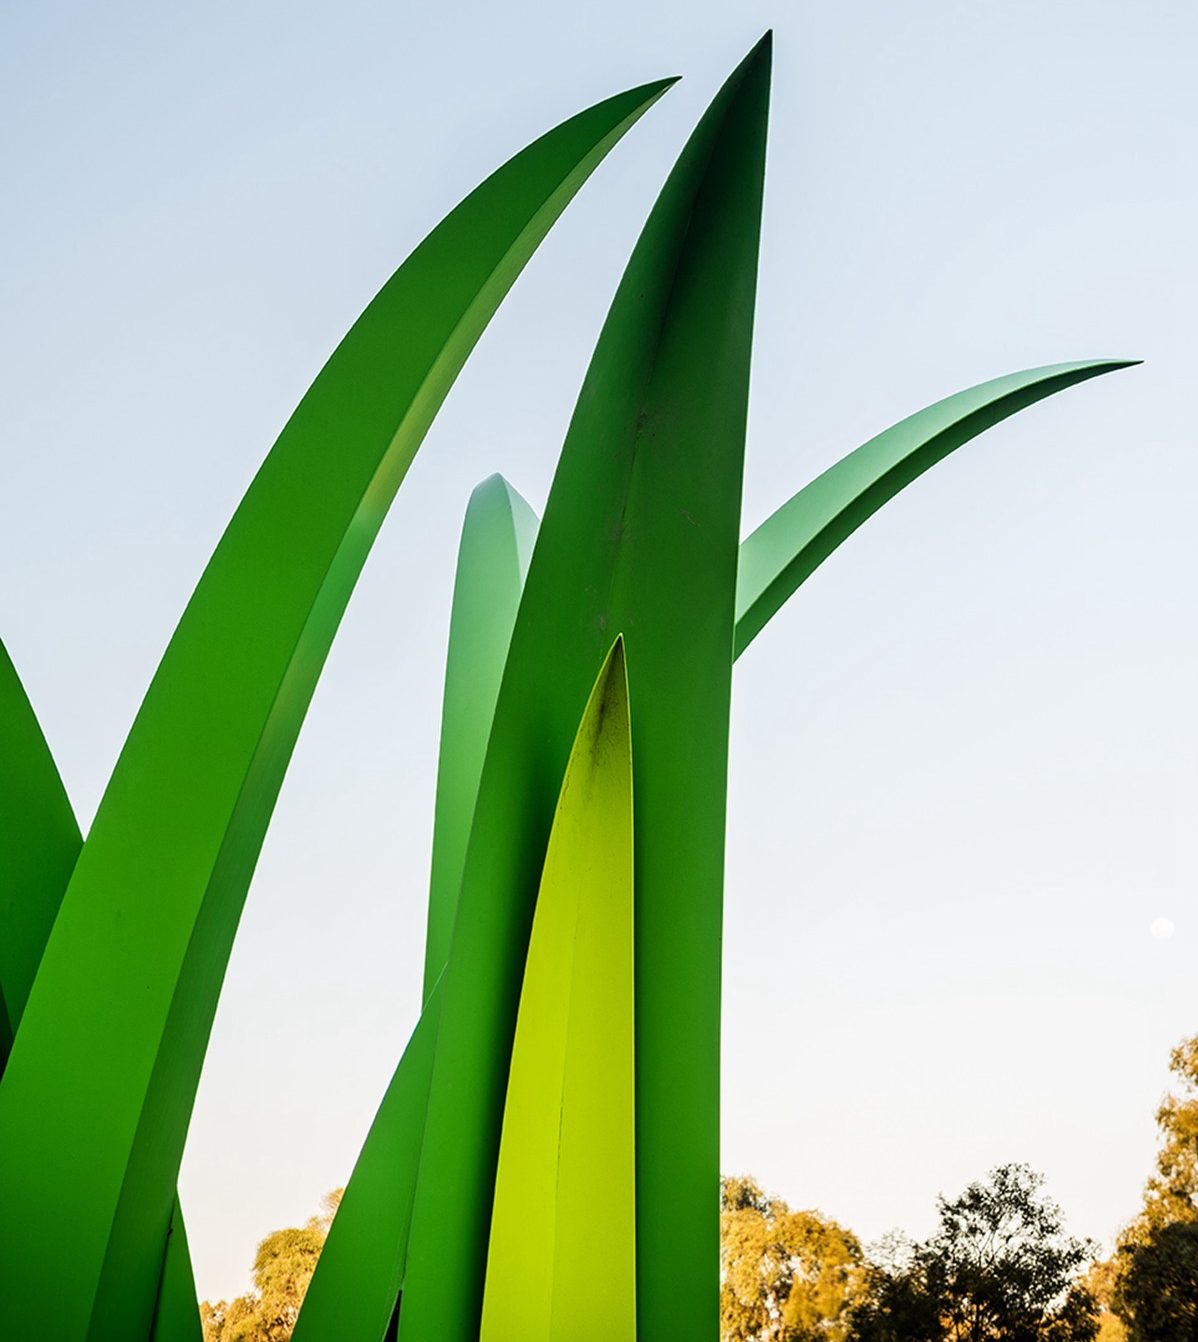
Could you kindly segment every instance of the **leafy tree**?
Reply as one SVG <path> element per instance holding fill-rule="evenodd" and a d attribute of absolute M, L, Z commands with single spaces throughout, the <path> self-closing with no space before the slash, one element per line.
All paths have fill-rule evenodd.
<path fill-rule="evenodd" d="M 728 1178 L 721 1184 L 721 1335 L 725 1342 L 845 1342 L 850 1308 L 863 1296 L 866 1263 L 859 1243 L 853 1234 L 815 1211 L 793 1211 L 780 1199 L 767 1197 L 753 1179 Z"/>
<path fill-rule="evenodd" d="M 1198 1294 L 1198 1147 L 1198 1035 L 1179 1043 L 1170 1057 L 1170 1071 L 1180 1084 L 1179 1093 L 1166 1095 L 1156 1114 L 1159 1142 L 1155 1171 L 1146 1184 L 1142 1211 L 1120 1236 L 1113 1264 L 1112 1304 L 1132 1342 L 1155 1342 L 1156 1338 L 1179 1342 L 1198 1337 L 1195 1323 Z"/>
<path fill-rule="evenodd" d="M 986 1181 L 973 1183 L 956 1200 L 939 1199 L 939 1228 L 927 1242 L 912 1246 L 903 1263 L 878 1267 L 871 1278 L 870 1299 L 855 1312 L 850 1335 L 854 1342 L 1092 1342 L 1098 1331 L 1098 1306 L 1091 1293 L 1073 1279 L 1091 1254 L 1091 1246 L 1065 1235 L 1061 1210 L 1043 1195 L 1043 1179 L 1025 1165 L 1011 1164 L 995 1169 Z"/>
<path fill-rule="evenodd" d="M 849 1336 L 852 1342 L 943 1342 L 945 1334 L 940 1300 L 928 1290 L 925 1282 L 913 1265 L 899 1272 L 875 1266 L 870 1273 L 866 1298 L 852 1313 Z"/>
<path fill-rule="evenodd" d="M 1081 1288 L 1069 1289 L 1074 1276 L 1091 1255 L 1091 1246 L 1064 1235 L 1062 1211 L 1042 1194 L 1043 1178 L 1024 1165 L 1012 1164 L 994 1170 L 987 1181 L 971 1184 L 957 1200 L 939 1200 L 940 1229 L 916 1254 L 926 1279 L 942 1300 L 949 1327 L 946 1335 L 955 1342 L 980 1342 L 991 1337 L 1021 1342 L 1050 1337 L 1050 1323 L 1062 1337 L 1093 1337 L 1098 1328 L 1085 1320 L 1095 1312 Z M 1061 1326 L 1074 1331 L 1061 1333 Z"/>
<path fill-rule="evenodd" d="M 1156 1117 L 1160 1140 L 1155 1173 L 1148 1182 L 1145 1193 L 1145 1205 L 1140 1220 L 1150 1228 L 1198 1220 L 1198 1035 L 1184 1041 L 1173 1050 L 1170 1061 L 1170 1071 L 1181 1084 L 1181 1094 L 1165 1096 Z"/>
<path fill-rule="evenodd" d="M 1119 1266 L 1114 1258 L 1093 1263 L 1082 1283 L 1096 1303 L 1098 1314 L 1098 1330 L 1096 1342 L 1127 1342 L 1128 1338 L 1126 1327 L 1115 1311 L 1114 1300 L 1118 1277 Z"/>
<path fill-rule="evenodd" d="M 1128 1245 L 1123 1251 L 1126 1260 L 1115 1287 L 1115 1307 L 1127 1322 L 1129 1342 L 1198 1342 L 1198 1220 L 1177 1221 L 1152 1229 L 1143 1241 Z"/>
<path fill-rule="evenodd" d="M 278 1230 L 262 1240 L 258 1247 L 253 1268 L 254 1291 L 230 1302 L 202 1303 L 200 1309 L 204 1342 L 289 1342 L 300 1308 L 343 1191 L 339 1189 L 327 1195 L 323 1201 L 321 1214 L 310 1219 L 303 1227 Z"/>

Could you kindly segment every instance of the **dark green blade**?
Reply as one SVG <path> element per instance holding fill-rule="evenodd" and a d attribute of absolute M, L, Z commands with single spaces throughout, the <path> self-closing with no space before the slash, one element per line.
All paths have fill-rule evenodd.
<path fill-rule="evenodd" d="M 665 81 L 606 100 L 542 137 L 481 185 L 429 235 L 374 299 L 327 363 L 280 436 L 212 557 L 146 695 L 75 870 L 43 958 L 0 1092 L 0 1255 L 8 1285 L 0 1295 L 0 1336 L 127 1341 L 147 1334 L 181 1153 L 217 997 L 245 893 L 289 757 L 335 630 L 383 517 L 440 403 L 488 320 L 543 236 L 598 162 L 667 86 Z"/>
<path fill-rule="evenodd" d="M 625 635 L 632 704 L 636 821 L 637 1281 L 639 1326 L 644 1338 L 714 1336 L 717 1329 L 719 980 L 725 777 L 740 491 L 760 215 L 770 57 L 767 41 L 738 70 L 699 125 L 649 218 L 608 317 L 571 425 L 532 560 L 498 703 L 472 830 L 449 963 L 399 1327 L 403 1342 L 477 1342 L 484 1266 L 509 1056 L 536 892 L 561 779 L 587 697 L 616 633 Z"/>
<path fill-rule="evenodd" d="M 899 422 L 847 455 L 802 489 L 758 527 L 741 545 L 737 590 L 736 656 L 741 653 L 802 582 L 860 525 L 912 481 L 958 447 L 1019 410 L 1079 382 L 1139 362 L 1103 360 L 1050 365 L 1001 377 L 955 394 Z"/>
<path fill-rule="evenodd" d="M 11 1040 L 20 1022 L 43 952 L 82 844 L 81 834 L 56 766 L 31 705 L 5 648 L 0 644 L 0 832 L 0 1077 L 4 1072 Z"/>

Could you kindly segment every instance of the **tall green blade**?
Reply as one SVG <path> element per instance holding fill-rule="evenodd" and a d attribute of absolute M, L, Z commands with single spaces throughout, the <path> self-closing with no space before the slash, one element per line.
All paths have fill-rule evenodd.
<path fill-rule="evenodd" d="M 537 532 L 537 518 L 524 499 L 499 475 L 493 475 L 474 490 L 467 508 L 457 562 L 446 667 L 437 780 L 423 993 L 426 1000 L 446 964 L 469 833 L 495 707 L 523 585 Z"/>
<path fill-rule="evenodd" d="M 54 761 L 29 700 L 5 648 L 0 644 L 0 841 L 0 1077 L 4 1072 L 12 1039 L 21 1019 L 37 969 L 82 843 L 80 831 Z"/>
<path fill-rule="evenodd" d="M 380 524 L 430 421 L 480 333 L 539 241 L 600 159 L 668 85 L 659 83 L 607 100 L 545 135 L 488 179 L 431 233 L 370 304 L 316 379 L 258 474 L 209 563 L 146 695 L 62 902 L 0 1090 L 0 1256 L 7 1282 L 0 1296 L 0 1336 L 127 1341 L 148 1332 L 178 1167 L 215 1004 L 245 893 L 289 757 L 331 640 Z"/>
<path fill-rule="evenodd" d="M 763 43 L 732 77 L 692 136 L 648 221 L 614 301 L 575 411 L 531 563 L 496 711 L 469 844 L 450 957 L 399 1327 L 403 1342 L 476 1342 L 507 1070 L 539 877 L 560 783 L 582 710 L 616 631 L 623 631 L 637 706 L 633 724 L 637 842 L 636 1010 L 638 1319 L 644 1338 L 715 1335 L 717 1317 L 720 922 L 728 711 L 738 524 L 769 81 L 769 43 Z"/>
<path fill-rule="evenodd" d="M 379 1342 L 383 1337 L 402 1286 L 410 1221 L 440 1009 L 440 986 L 435 985 L 375 1117 L 333 1221 L 292 1335 L 292 1342 Z"/>
<path fill-rule="evenodd" d="M 1050 365 L 997 378 L 949 397 L 897 423 L 834 464 L 785 503 L 742 542 L 737 587 L 736 656 L 740 654 L 807 577 L 868 518 L 918 476 L 960 446 L 1021 409 L 1077 383 L 1138 362 L 1105 360 Z"/>
<path fill-rule="evenodd" d="M 550 834 L 531 933 L 514 1040 L 499 1154 L 482 1317 L 481 1342 L 634 1342 L 636 1331 L 632 747 L 623 648 L 618 638 L 589 700 L 570 757 Z"/>

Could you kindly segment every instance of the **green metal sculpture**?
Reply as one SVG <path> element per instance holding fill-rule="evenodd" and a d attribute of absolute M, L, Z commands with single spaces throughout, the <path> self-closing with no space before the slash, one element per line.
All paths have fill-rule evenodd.
<path fill-rule="evenodd" d="M 720 940 L 731 665 L 803 580 L 874 511 L 946 454 L 1020 408 L 1127 361 L 1063 364 L 997 379 L 938 403 L 871 440 L 808 485 L 740 544 L 740 503 L 771 60 L 767 36 L 732 75 L 692 135 L 650 215 L 606 320 L 561 456 L 542 523 L 499 476 L 478 487 L 467 512 L 454 595 L 439 763 L 422 1014 L 372 1123 L 295 1329 L 296 1342 L 526 1342 L 716 1337 Z M 413 253 L 364 312 L 305 395 L 237 510 L 170 641 L 84 842 L 16 671 L 0 660 L 0 1337 L 116 1342 L 195 1342 L 200 1330 L 176 1178 L 213 1015 L 245 895 L 291 752 L 337 626 L 390 502 L 458 370 L 524 264 L 591 170 L 670 84 L 663 80 L 597 104 L 541 138 L 480 185 Z"/>

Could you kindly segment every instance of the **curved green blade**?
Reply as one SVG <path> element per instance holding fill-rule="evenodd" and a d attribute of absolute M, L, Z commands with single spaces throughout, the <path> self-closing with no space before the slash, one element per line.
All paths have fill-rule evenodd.
<path fill-rule="evenodd" d="M 195 1286 L 181 1206 L 176 1195 L 170 1222 L 150 1342 L 202 1342 L 202 1330 Z"/>
<path fill-rule="evenodd" d="M 31 984 L 83 840 L 52 755 L 34 711 L 4 646 L 0 643 L 0 757 L 5 761 L 0 777 L 0 1009 L 0 1077 Z M 182 1215 L 177 1196 L 163 1258 L 163 1275 L 155 1317 L 155 1342 L 199 1342 L 201 1329 Z"/>
<path fill-rule="evenodd" d="M 724 800 L 737 538 L 769 80 L 769 43 L 763 43 L 730 80 L 696 130 L 654 208 L 616 295 L 577 405 L 533 555 L 496 710 L 467 855 L 448 968 L 399 1327 L 403 1342 L 477 1342 L 489 1223 L 510 1052 L 537 889 L 558 792 L 580 715 L 616 631 L 623 630 L 638 710 L 633 724 L 637 822 L 637 1309 L 643 1336 L 700 1337 L 717 1329 L 719 976 Z"/>
<path fill-rule="evenodd" d="M 331 1226 L 292 1335 L 293 1342 L 380 1342 L 393 1313 L 402 1284 L 412 1204 L 440 1011 L 440 984 L 430 995 L 373 1122 Z"/>
<path fill-rule="evenodd" d="M 617 639 L 588 702 L 572 749 L 550 834 L 531 933 L 512 1053 L 496 1179 L 482 1317 L 481 1342 L 634 1342 L 636 1331 L 632 763 L 627 680 L 621 639 Z"/>
<path fill-rule="evenodd" d="M 65 890 L 82 845 L 82 837 L 62 781 L 31 704 L 5 648 L 0 644 L 0 811 L 0 1077 L 4 1072 L 8 1054 Z"/>
<path fill-rule="evenodd" d="M 62 902 L 0 1090 L 0 1254 L 10 1286 L 0 1296 L 0 1336 L 127 1341 L 148 1331 L 179 1161 L 217 996 L 246 890 L 287 763 L 332 637 L 383 517 L 436 410 L 477 338 L 539 241 L 605 153 L 668 85 L 664 81 L 609 99 L 543 136 L 481 185 L 428 236 L 370 304 L 317 377 L 259 472 L 206 569 L 143 702 Z"/>
<path fill-rule="evenodd" d="M 424 979 L 425 1001 L 441 974 L 447 960 L 467 844 L 494 711 L 522 590 L 538 527 L 537 515 L 501 475 L 493 475 L 473 490 L 464 521 L 455 576 L 446 667 L 436 793 Z"/>
<path fill-rule="evenodd" d="M 1104 360 L 1050 365 L 1004 376 L 961 391 L 895 424 L 834 464 L 785 503 L 741 543 L 738 578 L 735 656 L 739 656 L 796 589 L 850 534 L 905 486 L 957 448 L 1012 414 L 1078 382 L 1138 363 L 1134 360 Z"/>

